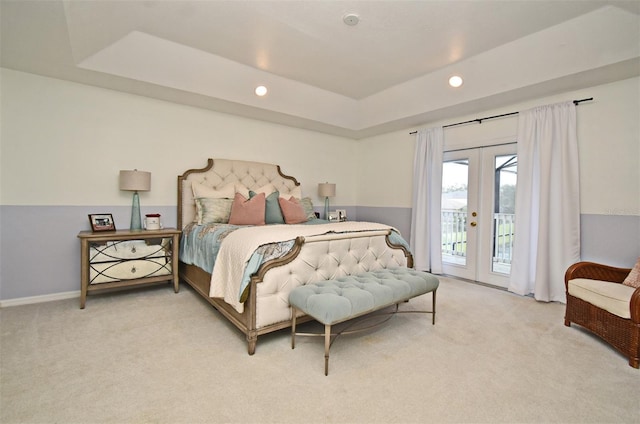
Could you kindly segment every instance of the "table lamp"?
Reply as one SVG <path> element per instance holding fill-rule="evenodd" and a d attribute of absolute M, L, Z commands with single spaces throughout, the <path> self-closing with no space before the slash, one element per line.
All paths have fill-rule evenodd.
<path fill-rule="evenodd" d="M 329 219 L 329 197 L 334 197 L 336 192 L 336 184 L 332 183 L 319 183 L 318 186 L 318 192 L 319 196 L 325 198 L 325 219 Z"/>
<path fill-rule="evenodd" d="M 120 185 L 119 186 L 120 190 L 134 191 L 132 207 L 130 230 L 142 230 L 142 224 L 138 191 L 149 191 L 151 186 L 151 172 L 132 170 L 121 170 L 119 176 Z"/>

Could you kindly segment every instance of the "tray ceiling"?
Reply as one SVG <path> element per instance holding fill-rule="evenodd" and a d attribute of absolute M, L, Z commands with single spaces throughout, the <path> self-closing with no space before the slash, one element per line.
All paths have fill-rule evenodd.
<path fill-rule="evenodd" d="M 364 137 L 499 106 L 534 97 L 640 75 L 640 1 L 151 1 L 1 1 L 1 58 L 3 67 L 279 123 L 354 138 Z M 456 90 L 446 83 L 452 74 L 461 75 L 466 82 Z M 342 18 L 349 13 L 359 16 L 358 25 L 346 25 Z M 269 91 L 265 97 L 255 97 L 254 87 L 265 84 Z"/>

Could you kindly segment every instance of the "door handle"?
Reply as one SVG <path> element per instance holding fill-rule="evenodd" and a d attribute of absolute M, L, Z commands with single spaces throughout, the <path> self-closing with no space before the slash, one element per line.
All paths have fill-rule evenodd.
<path fill-rule="evenodd" d="M 473 221 L 474 222 L 470 222 L 470 224 L 472 227 L 476 227 L 477 226 L 477 222 Z"/>

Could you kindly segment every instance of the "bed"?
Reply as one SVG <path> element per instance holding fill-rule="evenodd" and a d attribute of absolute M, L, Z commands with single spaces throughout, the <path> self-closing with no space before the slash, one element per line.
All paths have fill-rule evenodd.
<path fill-rule="evenodd" d="M 246 336 L 249 354 L 254 355 L 258 336 L 290 327 L 292 323 L 291 309 L 288 302 L 288 295 L 294 288 L 308 283 L 385 268 L 413 267 L 413 260 L 407 243 L 396 230 L 384 224 L 361 222 L 330 222 L 317 219 L 313 212 L 311 199 L 302 196 L 300 183 L 294 177 L 283 174 L 279 166 L 267 163 L 222 159 L 208 159 L 207 167 L 188 170 L 178 177 L 178 226 L 182 231 L 180 247 L 179 276 Z M 246 204 L 255 199 L 261 202 L 263 192 L 267 210 L 266 225 L 232 225 L 219 218 L 220 205 L 238 205 L 238 198 L 244 198 Z M 298 224 L 270 224 L 269 209 L 276 198 L 284 215 L 291 204 L 297 214 L 301 207 L 307 220 Z M 302 315 L 296 318 L 302 323 L 310 318 Z M 214 202 L 217 208 L 206 207 Z M 232 214 L 242 208 L 237 206 Z"/>

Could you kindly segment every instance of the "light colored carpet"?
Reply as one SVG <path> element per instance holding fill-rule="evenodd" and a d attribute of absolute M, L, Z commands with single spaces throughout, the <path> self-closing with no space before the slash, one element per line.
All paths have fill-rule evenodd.
<path fill-rule="evenodd" d="M 88 297 L 86 310 L 80 310 L 76 299 L 1 309 L 1 423 L 206 423 L 229 422 L 258 423 L 444 423 L 461 422 L 628 423 L 640 421 L 640 371 L 631 368 L 619 353 L 578 327 L 563 326 L 564 305 L 540 303 L 502 291 L 442 277 L 438 295 L 438 314 L 433 327 L 427 314 L 399 314 L 377 329 L 356 335 L 341 336 L 332 346 L 329 377 L 323 374 L 323 338 L 299 337 L 294 351 L 287 330 L 259 338 L 255 356 L 247 355 L 245 338 L 185 284 L 177 295 L 167 285 Z M 406 308 L 425 309 L 430 306 L 430 294 L 410 301 Z"/>

